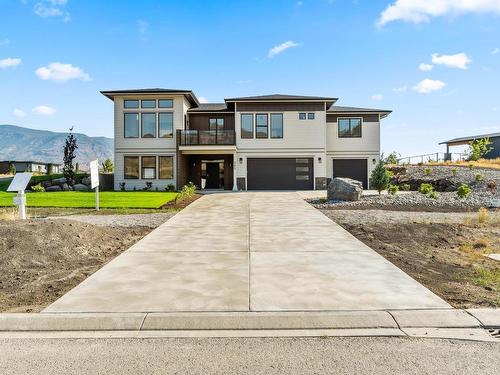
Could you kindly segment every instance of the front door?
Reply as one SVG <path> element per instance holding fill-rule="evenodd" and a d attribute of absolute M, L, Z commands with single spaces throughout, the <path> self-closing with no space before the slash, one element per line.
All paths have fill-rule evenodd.
<path fill-rule="evenodd" d="M 207 162 L 206 165 L 206 184 L 205 188 L 208 189 L 218 189 L 220 188 L 219 163 L 217 162 Z"/>

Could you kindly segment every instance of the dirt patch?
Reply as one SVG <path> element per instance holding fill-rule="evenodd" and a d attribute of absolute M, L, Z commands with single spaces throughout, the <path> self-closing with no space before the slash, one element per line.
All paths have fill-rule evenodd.
<path fill-rule="evenodd" d="M 23 221 L 0 221 L 0 312 L 38 312 L 60 297 L 147 234 L 152 229 L 141 227 L 125 228 L 101 227 L 75 221 L 38 219 Z"/>
<path fill-rule="evenodd" d="M 168 202 L 161 207 L 161 209 L 172 209 L 177 210 L 182 209 L 186 207 L 198 199 L 202 197 L 202 195 L 200 194 L 194 194 L 194 195 L 188 198 L 184 199 L 180 201 L 174 200 Z"/>
<path fill-rule="evenodd" d="M 496 224 L 478 225 L 479 224 L 414 222 L 394 223 L 371 223 L 367 221 L 355 224 L 346 220 L 337 220 L 341 225 L 359 239 L 452 305 L 459 308 L 500 306 L 500 262 L 484 257 L 484 253 L 500 252 L 500 225 Z"/>

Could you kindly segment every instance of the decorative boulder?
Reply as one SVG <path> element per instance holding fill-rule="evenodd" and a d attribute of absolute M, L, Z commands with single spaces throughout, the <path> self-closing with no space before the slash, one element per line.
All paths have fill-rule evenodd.
<path fill-rule="evenodd" d="M 41 182 L 41 184 L 45 189 L 51 186 L 52 186 L 51 182 L 47 180 L 48 181 L 45 181 Z"/>
<path fill-rule="evenodd" d="M 83 184 L 75 184 L 73 187 L 74 191 L 86 192 L 90 191 L 89 187 L 82 183 Z"/>
<path fill-rule="evenodd" d="M 61 178 L 54 179 L 52 180 L 52 184 L 58 185 L 62 186 L 63 184 L 67 183 L 67 179 L 65 177 L 61 177 Z"/>
<path fill-rule="evenodd" d="M 57 185 L 52 185 L 54 186 L 50 186 L 45 189 L 46 192 L 55 192 L 62 191 L 62 188 L 61 187 Z"/>
<path fill-rule="evenodd" d="M 61 186 L 63 191 L 71 191 L 72 189 L 67 183 L 63 183 L 65 184 L 61 184 L 63 185 Z"/>
<path fill-rule="evenodd" d="M 327 200 L 356 201 L 360 199 L 362 194 L 363 188 L 362 182 L 358 181 L 348 178 L 334 178 L 328 186 L 327 193 Z"/>
<path fill-rule="evenodd" d="M 83 177 L 81 181 L 81 184 L 88 186 L 92 185 L 91 184 L 91 180 L 90 177 L 86 176 L 87 177 Z"/>

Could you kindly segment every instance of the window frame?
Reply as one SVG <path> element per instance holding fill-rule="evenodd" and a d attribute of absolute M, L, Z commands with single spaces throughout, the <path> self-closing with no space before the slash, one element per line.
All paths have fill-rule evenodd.
<path fill-rule="evenodd" d="M 158 165 L 158 159 L 156 155 L 141 155 L 140 158 L 140 175 L 142 180 L 155 180 L 157 179 Z M 153 158 L 155 159 L 154 168 L 154 177 L 150 178 L 148 178 L 144 177 L 144 173 L 145 169 L 143 159 L 146 158 Z M 149 169 L 152 167 L 146 167 Z"/>
<path fill-rule="evenodd" d="M 157 100 L 155 99 L 141 99 L 140 108 L 143 109 L 156 109 L 157 107 Z M 144 102 L 154 102 L 154 106 L 152 107 L 146 107 L 144 106 Z"/>
<path fill-rule="evenodd" d="M 282 113 L 270 113 L 269 116 L 270 137 L 272 139 L 283 139 L 284 137 L 284 114 Z M 273 135 L 273 120 L 272 122 L 273 116 L 280 116 L 281 118 L 281 136 L 275 137 Z"/>
<path fill-rule="evenodd" d="M 307 115 L 307 120 L 314 120 L 315 118 L 315 112 L 308 112 Z"/>
<path fill-rule="evenodd" d="M 174 173 L 175 167 L 174 162 L 175 164 L 174 156 L 170 155 L 158 155 L 158 179 L 165 180 L 169 180 L 174 179 Z M 172 163 L 172 171 L 170 177 L 163 177 L 161 174 L 161 159 L 163 158 L 170 158 Z"/>
<path fill-rule="evenodd" d="M 164 139 L 162 138 L 168 139 L 172 139 L 174 136 L 174 112 L 172 111 L 160 111 L 162 112 L 158 112 L 157 121 L 157 138 Z M 160 121 L 161 115 L 169 115 L 167 114 L 171 114 L 171 120 L 172 118 L 171 127 L 171 135 L 169 136 L 162 136 L 161 133 L 161 123 Z"/>
<path fill-rule="evenodd" d="M 157 108 L 160 109 L 173 109 L 174 107 L 174 99 L 162 98 L 164 99 L 158 99 Z M 162 106 L 159 104 L 163 101 L 167 101 L 171 102 L 171 106 Z"/>
<path fill-rule="evenodd" d="M 136 155 L 124 155 L 123 174 L 124 181 L 125 180 L 138 180 L 140 179 L 141 171 L 141 167 L 140 163 L 141 161 L 140 156 Z M 137 159 L 137 177 L 127 177 L 126 172 L 126 160 L 128 159 Z"/>
<path fill-rule="evenodd" d="M 338 117 L 337 120 L 337 132 L 338 138 L 362 138 L 363 130 L 363 118 L 361 117 Z M 349 135 L 341 135 L 340 128 L 340 124 L 341 120 L 348 120 L 349 122 Z M 351 121 L 353 120 L 359 120 L 360 122 L 359 121 L 360 130 L 359 135 L 353 135 Z"/>
<path fill-rule="evenodd" d="M 155 138 L 157 138 L 157 126 L 158 128 L 157 113 L 155 112 L 141 112 L 140 115 L 140 138 L 150 139 Z M 143 123 L 143 117 L 146 115 L 150 116 L 153 115 L 155 120 L 154 129 L 154 133 L 152 137 L 148 136 L 146 137 L 144 136 Z"/>
<path fill-rule="evenodd" d="M 123 134 L 124 138 L 132 138 L 132 139 L 136 138 L 140 138 L 141 132 L 141 128 L 140 117 L 141 117 L 139 112 L 124 112 L 123 121 L 124 132 Z M 137 136 L 127 136 L 127 127 L 126 118 L 130 115 L 135 115 L 137 118 Z"/>
<path fill-rule="evenodd" d="M 124 99 L 123 106 L 124 109 L 139 109 L 140 107 L 140 100 L 138 99 Z M 137 102 L 137 106 L 128 107 L 126 103 L 128 102 Z"/>
<path fill-rule="evenodd" d="M 305 112 L 299 112 L 298 115 L 298 119 L 301 120 L 306 120 L 307 118 L 307 113 Z"/>
<path fill-rule="evenodd" d="M 240 116 L 240 137 L 243 139 L 253 139 L 255 131 L 254 130 L 254 115 L 251 113 L 241 113 Z M 251 132 L 250 136 L 243 136 L 243 116 L 248 117 L 251 119 Z"/>
<path fill-rule="evenodd" d="M 255 113 L 255 138 L 258 139 L 269 139 L 269 113 Z M 266 118 L 266 125 L 258 125 L 258 121 L 257 120 L 258 116 L 265 116 Z M 259 136 L 259 128 L 263 128 L 265 127 L 266 129 L 266 135 L 265 137 Z"/>

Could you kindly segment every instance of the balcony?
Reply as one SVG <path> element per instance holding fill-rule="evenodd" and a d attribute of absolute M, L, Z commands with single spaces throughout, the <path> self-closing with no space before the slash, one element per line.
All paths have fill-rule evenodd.
<path fill-rule="evenodd" d="M 181 146 L 208 146 L 212 145 L 231 146 L 235 145 L 235 130 L 178 130 L 179 144 Z"/>

